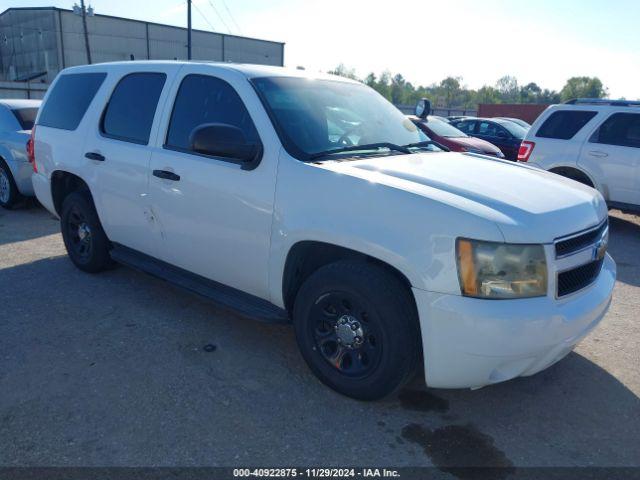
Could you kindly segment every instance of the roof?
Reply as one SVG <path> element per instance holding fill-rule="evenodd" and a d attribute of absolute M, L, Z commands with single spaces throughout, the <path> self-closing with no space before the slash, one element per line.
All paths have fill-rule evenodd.
<path fill-rule="evenodd" d="M 135 70 L 138 66 L 143 65 L 147 66 L 154 65 L 203 65 L 235 71 L 248 78 L 269 77 L 288 77 L 329 80 L 360 84 L 360 82 L 343 77 L 320 72 L 316 72 L 285 67 L 261 65 L 220 62 L 173 60 L 138 60 L 134 61 L 125 61 L 98 63 L 69 67 L 64 71 L 99 71 L 106 66 L 111 66 L 124 67 L 125 70 Z"/>
<path fill-rule="evenodd" d="M 184 30 L 188 28 L 174 25 L 160 23 L 137 19 L 95 13 L 94 16 L 140 23 Z M 40 11 L 47 10 L 73 13 L 74 10 L 50 6 L 48 7 L 11 7 L 4 10 L 0 15 L 0 17 L 11 11 Z M 206 30 L 192 29 L 193 32 L 212 33 L 225 36 L 259 41 L 284 45 L 285 42 L 260 39 L 253 37 L 249 37 L 241 35 L 236 35 L 228 33 L 210 31 Z"/>
<path fill-rule="evenodd" d="M 0 104 L 12 110 L 16 109 L 31 108 L 39 108 L 42 101 L 35 99 L 0 99 Z"/>

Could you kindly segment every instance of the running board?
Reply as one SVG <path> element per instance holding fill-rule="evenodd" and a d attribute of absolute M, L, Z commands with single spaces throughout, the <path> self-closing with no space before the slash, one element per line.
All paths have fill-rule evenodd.
<path fill-rule="evenodd" d="M 211 300 L 219 306 L 225 307 L 245 316 L 269 323 L 285 323 L 290 321 L 287 312 L 265 300 L 185 270 L 119 244 L 114 243 L 110 253 L 113 260 L 166 281 L 172 284 Z"/>

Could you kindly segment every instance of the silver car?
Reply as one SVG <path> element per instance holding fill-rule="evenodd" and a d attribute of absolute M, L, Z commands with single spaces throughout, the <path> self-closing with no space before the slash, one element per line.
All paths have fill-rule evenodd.
<path fill-rule="evenodd" d="M 31 180 L 32 167 L 29 162 L 26 148 L 41 100 L 11 99 L 0 99 L 0 206 L 9 209 L 13 207 L 23 196 L 34 196 Z"/>

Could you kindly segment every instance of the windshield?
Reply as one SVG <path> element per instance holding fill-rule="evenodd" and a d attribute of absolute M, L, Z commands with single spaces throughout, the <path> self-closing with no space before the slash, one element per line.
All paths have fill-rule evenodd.
<path fill-rule="evenodd" d="M 11 110 L 17 119 L 21 126 L 22 130 L 32 130 L 33 126 L 38 110 L 37 108 L 23 108 Z"/>
<path fill-rule="evenodd" d="M 499 120 L 497 122 L 511 133 L 515 137 L 519 139 L 523 139 L 527 134 L 527 130 L 521 126 L 513 122 L 509 121 Z"/>
<path fill-rule="evenodd" d="M 441 120 L 434 118 L 429 117 L 425 125 L 438 136 L 450 138 L 457 138 L 468 137 L 465 133 L 459 130 L 450 124 Z"/>
<path fill-rule="evenodd" d="M 374 90 L 361 84 L 338 81 L 288 77 L 265 77 L 252 80 L 271 118 L 284 146 L 290 154 L 302 160 L 309 160 L 321 153 L 342 150 L 353 152 L 358 145 L 366 146 L 379 145 L 371 150 L 371 154 L 380 154 L 380 144 L 385 144 L 402 146 L 427 141 L 428 137 L 397 109 Z M 423 148 L 438 150 L 435 146 L 428 148 L 426 144 Z M 393 149 L 386 149 L 387 152 L 397 154 Z"/>

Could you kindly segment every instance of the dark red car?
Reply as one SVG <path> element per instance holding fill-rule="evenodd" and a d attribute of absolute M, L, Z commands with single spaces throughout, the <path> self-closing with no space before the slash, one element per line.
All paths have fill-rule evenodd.
<path fill-rule="evenodd" d="M 452 125 L 445 121 L 433 116 L 422 118 L 415 116 L 409 116 L 413 123 L 419 128 L 432 140 L 448 148 L 449 150 L 457 152 L 470 152 L 493 156 L 504 159 L 504 155 L 498 147 L 484 140 L 470 136 L 459 130 Z"/>

